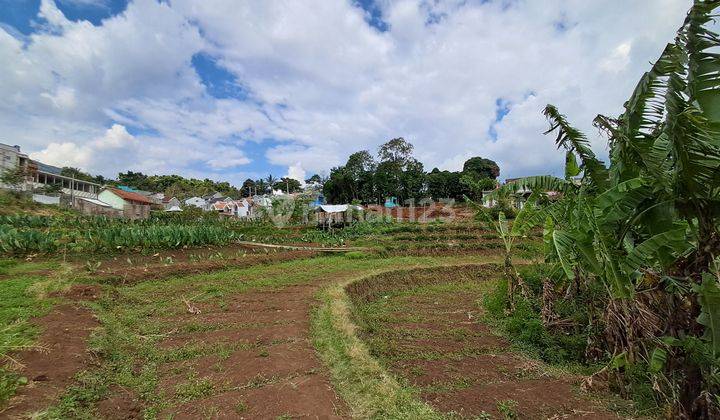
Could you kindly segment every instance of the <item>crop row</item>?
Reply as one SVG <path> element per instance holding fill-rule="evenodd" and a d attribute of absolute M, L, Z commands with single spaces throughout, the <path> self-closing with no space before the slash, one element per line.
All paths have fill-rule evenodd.
<path fill-rule="evenodd" d="M 119 225 L 99 228 L 95 227 L 79 230 L 53 230 L 45 231 L 33 228 L 21 229 L 0 225 L 0 253 L 14 255 L 22 255 L 38 253 L 47 254 L 57 252 L 78 252 L 109 251 L 139 249 L 161 249 L 208 245 L 212 244 L 221 245 L 229 243 L 241 236 L 237 233 L 219 226 L 189 225 Z"/>

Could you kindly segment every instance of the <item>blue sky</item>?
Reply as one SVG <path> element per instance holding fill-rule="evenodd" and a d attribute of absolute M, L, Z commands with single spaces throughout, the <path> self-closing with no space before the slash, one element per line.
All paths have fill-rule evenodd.
<path fill-rule="evenodd" d="M 0 0 L 0 58 L 5 64 L 0 82 L 0 142 L 20 145 L 35 158 L 55 165 L 68 165 L 109 176 L 128 169 L 227 180 L 237 184 L 247 177 L 284 176 L 303 178 L 343 163 L 351 152 L 364 149 L 374 152 L 382 142 L 400 135 L 412 142 L 425 168 L 460 169 L 467 158 L 478 155 L 497 160 L 503 177 L 561 172 L 563 157 L 542 133 L 547 126 L 539 111 L 548 103 L 555 104 L 590 136 L 598 153 L 607 153 L 591 122 L 596 113 L 617 115 L 638 78 L 673 35 L 690 3 L 686 0 L 657 0 L 656 8 L 648 8 L 646 1 L 571 2 L 552 0 L 543 3 L 476 0 L 330 0 L 318 2 L 153 0 Z M 642 12 L 641 22 L 632 17 Z"/>

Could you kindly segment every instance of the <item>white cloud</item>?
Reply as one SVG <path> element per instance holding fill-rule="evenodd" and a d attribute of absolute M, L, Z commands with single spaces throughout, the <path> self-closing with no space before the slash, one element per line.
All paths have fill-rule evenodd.
<path fill-rule="evenodd" d="M 58 166 L 71 166 L 95 173 L 103 172 L 108 169 L 117 170 L 123 170 L 127 159 L 135 159 L 138 152 L 139 141 L 127 132 L 125 126 L 115 124 L 101 136 L 85 144 L 77 144 L 72 142 L 52 143 L 48 144 L 46 148 L 40 151 L 31 153 L 30 157 L 42 162 Z"/>
<path fill-rule="evenodd" d="M 691 2 L 687 0 L 657 0 L 650 8 L 644 0 L 595 2 L 551 0 L 543 2 L 489 2 L 397 0 L 378 1 L 390 30 L 382 33 L 366 24 L 364 12 L 347 1 L 304 2 L 208 0 L 132 1 L 125 12 L 104 21 L 101 26 L 67 20 L 51 0 L 43 0 L 40 12 L 48 26 L 30 36 L 25 43 L 0 27 L 0 62 L 7 63 L 0 78 L 0 141 L 20 144 L 50 160 L 61 156 L 110 176 L 117 168 L 233 179 L 258 170 L 245 151 L 246 144 L 275 140 L 264 156 L 269 163 L 288 167 L 288 174 L 322 172 L 345 161 L 350 153 L 364 148 L 374 152 L 382 142 L 401 135 L 413 143 L 426 168 L 460 169 L 465 159 L 477 154 L 499 161 L 503 177 L 559 171 L 563 155 L 555 150 L 552 139 L 541 134 L 547 125 L 540 112 L 545 104 L 553 103 L 591 137 L 597 152 L 605 154 L 604 144 L 590 124 L 596 113 L 617 115 L 637 80 L 674 34 Z M 253 93 L 250 101 L 211 98 L 191 65 L 192 55 L 201 52 L 211 55 Z M 98 140 L 109 136 L 124 145 L 104 164 Z M 497 100 L 509 103 L 509 112 L 497 123 Z M 132 127 L 141 133 L 126 139 L 117 127 Z"/>
<path fill-rule="evenodd" d="M 306 172 L 303 168 L 301 162 L 296 162 L 295 164 L 288 167 L 288 172 L 286 177 L 300 181 L 300 185 L 305 185 Z"/>

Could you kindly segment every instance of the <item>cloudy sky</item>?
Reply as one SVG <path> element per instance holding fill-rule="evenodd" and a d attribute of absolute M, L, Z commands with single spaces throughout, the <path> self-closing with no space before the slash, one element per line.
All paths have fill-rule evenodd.
<path fill-rule="evenodd" d="M 553 138 L 541 135 L 547 125 L 540 112 L 546 103 L 553 103 L 592 138 L 597 152 L 604 155 L 607 149 L 590 122 L 597 113 L 618 115 L 639 77 L 673 37 L 690 5 L 690 0 L 476 0 L 131 0 L 0 0 L 0 142 L 19 145 L 35 159 L 60 166 L 76 166 L 95 174 L 115 176 L 118 171 L 133 170 L 161 174 L 172 173 L 241 183 L 244 178 L 286 174 L 299 178 L 343 164 L 350 153 L 365 148 L 375 153 L 379 144 L 399 135 L 412 142 L 424 167 L 457 170 L 469 156 L 481 155 L 499 162 L 502 178 L 547 173 L 561 174 L 563 154 L 553 148 Z"/>

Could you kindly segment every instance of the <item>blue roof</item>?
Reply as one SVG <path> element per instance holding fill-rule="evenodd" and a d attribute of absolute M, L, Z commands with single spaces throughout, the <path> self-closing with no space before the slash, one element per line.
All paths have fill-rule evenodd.
<path fill-rule="evenodd" d="M 131 187 L 127 186 L 122 186 L 122 185 L 117 187 L 118 189 L 129 192 L 136 192 L 139 191 Z"/>

